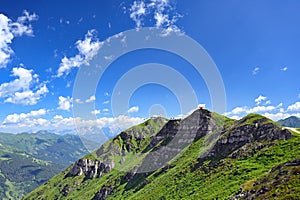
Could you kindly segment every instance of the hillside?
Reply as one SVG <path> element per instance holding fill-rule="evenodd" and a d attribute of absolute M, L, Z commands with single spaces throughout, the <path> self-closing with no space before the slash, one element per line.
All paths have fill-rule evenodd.
<path fill-rule="evenodd" d="M 18 134 L 0 133 L 0 142 L 1 144 L 19 149 L 39 159 L 52 162 L 59 166 L 59 168 L 63 169 L 71 164 L 79 158 L 87 154 L 88 152 L 84 146 L 80 138 L 76 135 L 59 135 L 45 131 L 41 131 L 36 133 L 22 133 Z"/>
<path fill-rule="evenodd" d="M 294 117 L 296 116 L 293 116 L 289 117 L 285 119 L 280 120 L 276 123 L 278 123 L 283 126 L 287 127 L 300 128 L 300 118 Z"/>
<path fill-rule="evenodd" d="M 51 178 L 56 174 L 63 170 L 76 160 L 88 153 L 78 136 L 72 135 L 64 135 L 62 136 L 44 131 L 39 131 L 41 132 L 31 134 L 27 133 L 14 134 L 4 133 L 0 133 L 0 199 L 19 199 L 25 194 L 31 191 Z"/>
<path fill-rule="evenodd" d="M 2 145 L 1 143 L 0 148 L 0 199 L 19 199 L 25 194 L 29 192 L 49 179 L 62 170 L 55 165 L 55 164 L 41 160 L 37 159 L 26 153 L 18 149 Z"/>
<path fill-rule="evenodd" d="M 258 199 L 273 198 L 277 196 L 283 198 L 300 198 L 300 162 L 300 135 L 284 129 L 269 119 L 259 115 L 253 114 L 248 115 L 240 120 L 236 121 L 200 108 L 183 120 L 168 120 L 160 118 L 151 119 L 141 124 L 124 131 L 103 145 L 93 153 L 81 158 L 63 172 L 59 174 L 43 185 L 26 195 L 24 199 L 168 199 L 223 199 L 250 198 L 254 197 Z"/>

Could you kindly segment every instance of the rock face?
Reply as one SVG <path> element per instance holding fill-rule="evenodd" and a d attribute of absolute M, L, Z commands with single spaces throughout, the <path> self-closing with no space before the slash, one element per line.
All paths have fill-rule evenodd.
<path fill-rule="evenodd" d="M 113 187 L 109 186 L 102 186 L 104 187 L 100 187 L 102 188 L 97 192 L 93 198 L 93 200 L 103 200 L 107 198 L 113 191 Z"/>
<path fill-rule="evenodd" d="M 72 176 L 78 176 L 85 175 L 85 177 L 90 178 L 100 177 L 104 174 L 102 173 L 109 173 L 114 166 L 114 162 L 112 161 L 109 163 L 105 163 L 98 160 L 82 159 L 80 159 L 75 163 L 69 172 L 69 175 Z"/>
<path fill-rule="evenodd" d="M 217 125 L 216 120 L 208 110 L 199 109 L 186 118 L 182 120 L 170 120 L 156 135 L 151 138 L 151 142 L 144 151 L 145 152 L 151 150 L 151 154 L 147 155 L 143 162 L 138 171 L 140 173 L 153 171 L 169 164 L 167 163 L 185 148 L 190 145 L 193 141 L 205 136 L 213 131 L 221 130 L 222 128 Z"/>
<path fill-rule="evenodd" d="M 286 140 L 291 138 L 292 134 L 286 129 L 282 130 L 279 126 L 277 126 L 272 123 L 266 123 L 267 118 L 261 118 L 253 123 L 248 123 L 247 120 L 251 120 L 251 118 L 246 118 L 236 122 L 233 126 L 233 128 L 230 128 L 224 131 L 223 132 L 213 148 L 210 152 L 210 156 L 218 155 L 219 158 L 223 158 L 228 156 L 235 151 L 238 150 L 240 151 L 234 153 L 233 157 L 238 157 L 246 151 L 242 147 L 246 145 L 250 145 L 254 143 L 263 142 L 268 143 L 265 145 L 270 145 L 272 141 L 277 140 Z M 256 148 L 261 148 L 265 146 L 260 147 L 256 145 Z M 256 149 L 251 149 L 252 151 Z"/>

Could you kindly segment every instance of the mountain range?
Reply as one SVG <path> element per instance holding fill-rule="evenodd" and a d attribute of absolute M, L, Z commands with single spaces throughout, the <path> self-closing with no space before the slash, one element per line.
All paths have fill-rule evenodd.
<path fill-rule="evenodd" d="M 292 117 L 289 117 L 285 119 L 280 120 L 276 123 L 278 123 L 283 126 L 288 127 L 296 128 L 300 128 L 300 118 L 299 118 L 295 116 L 290 116 Z"/>
<path fill-rule="evenodd" d="M 0 199 L 19 199 L 27 193 L 45 182 L 55 175 L 63 170 L 75 161 L 88 153 L 79 136 L 73 135 L 59 135 L 45 131 L 41 131 L 36 133 L 22 133 L 18 134 L 0 133 Z"/>
<path fill-rule="evenodd" d="M 234 120 L 205 109 L 198 109 L 184 119 L 169 120 L 164 118 L 152 118 L 140 124 L 127 129 L 108 141 L 92 153 L 85 156 L 75 162 L 63 171 L 24 197 L 24 199 L 154 199 L 288 199 L 300 199 L 300 133 L 285 128 L 269 119 L 257 114 L 250 114 L 239 120 Z"/>

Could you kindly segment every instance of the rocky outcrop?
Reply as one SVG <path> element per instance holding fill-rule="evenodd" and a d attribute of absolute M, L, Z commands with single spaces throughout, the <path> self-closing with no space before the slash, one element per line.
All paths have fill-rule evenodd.
<path fill-rule="evenodd" d="M 283 130 L 279 127 L 271 123 L 263 124 L 265 123 L 257 123 L 255 124 L 246 124 L 238 126 L 231 130 L 226 131 L 220 138 L 216 143 L 214 147 L 210 153 L 210 157 L 217 154 L 220 158 L 227 157 L 228 155 L 239 149 L 239 153 L 235 152 L 235 157 L 239 157 L 243 152 L 242 146 L 249 144 L 253 144 L 255 142 L 265 142 L 269 141 L 269 143 L 275 140 L 286 140 L 291 138 L 292 134 L 287 130 Z M 257 145 L 258 150 L 264 147 L 264 145 Z"/>
<path fill-rule="evenodd" d="M 138 171 L 140 173 L 146 172 L 150 172 L 158 169 L 167 165 L 169 161 L 180 153 L 195 140 L 196 140 L 209 134 L 223 129 L 223 127 L 217 125 L 216 120 L 212 114 L 212 113 L 207 110 L 203 109 L 198 109 L 185 119 L 181 120 L 170 120 L 156 135 L 152 137 L 149 145 L 145 148 L 144 152 L 152 152 L 147 155 L 143 162 Z"/>
<path fill-rule="evenodd" d="M 82 159 L 80 159 L 74 164 L 69 172 L 68 176 L 79 176 L 83 175 L 88 178 L 91 178 L 100 177 L 105 173 L 109 173 L 114 166 L 114 162 L 112 161 L 108 163 L 105 163 L 98 160 Z"/>
<path fill-rule="evenodd" d="M 105 200 L 111 193 L 112 195 L 113 189 L 113 187 L 111 186 L 103 186 L 95 195 L 92 200 Z"/>

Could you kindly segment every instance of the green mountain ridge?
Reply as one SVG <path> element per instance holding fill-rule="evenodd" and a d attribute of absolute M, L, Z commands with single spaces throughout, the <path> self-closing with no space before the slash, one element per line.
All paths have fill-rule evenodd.
<path fill-rule="evenodd" d="M 31 191 L 51 178 L 55 175 L 63 170 L 72 163 L 88 153 L 78 136 L 74 135 L 65 135 L 61 136 L 53 133 L 49 133 L 45 131 L 41 131 L 36 133 L 22 133 L 18 134 L 0 133 L 0 199 L 19 199 L 27 193 Z"/>
<path fill-rule="evenodd" d="M 154 199 L 247 199 L 253 197 L 260 199 L 279 197 L 296 199 L 300 197 L 299 171 L 300 147 L 300 135 L 289 131 L 271 120 L 256 114 L 250 114 L 240 120 L 233 120 L 221 115 L 202 109 L 198 109 L 189 116 L 181 120 L 168 120 L 161 118 L 154 118 L 124 131 L 104 144 L 96 151 L 78 160 L 63 172 L 57 175 L 46 183 L 25 196 L 24 199 Z M 279 171 L 278 179 L 273 177 Z M 282 174 L 280 170 L 287 171 Z M 274 187 L 273 181 L 277 181 Z"/>

